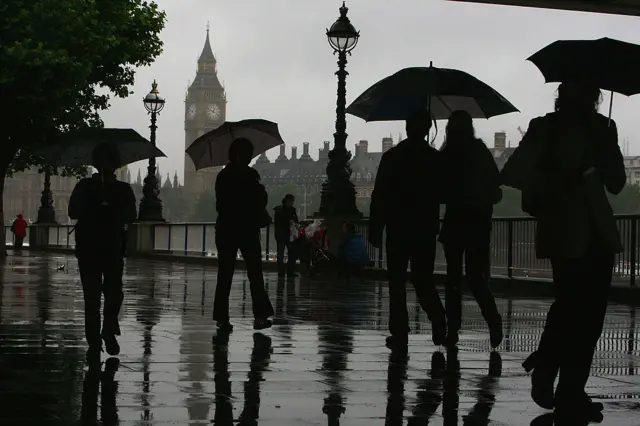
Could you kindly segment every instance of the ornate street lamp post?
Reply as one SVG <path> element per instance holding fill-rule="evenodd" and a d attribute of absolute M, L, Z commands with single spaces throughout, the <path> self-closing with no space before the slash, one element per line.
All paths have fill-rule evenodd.
<path fill-rule="evenodd" d="M 160 188 L 158 180 L 156 176 L 156 160 L 154 156 L 149 159 L 148 171 L 147 175 L 144 179 L 143 190 L 143 196 L 140 202 L 138 217 L 139 221 L 164 221 L 162 203 L 159 197 Z M 151 117 L 150 132 L 150 139 L 154 146 L 156 145 L 156 127 L 157 115 L 163 110 L 166 101 L 161 97 L 157 88 L 158 86 L 155 80 L 152 85 L 152 89 L 144 99 L 144 104 L 145 108 Z"/>
<path fill-rule="evenodd" d="M 44 186 L 41 197 L 41 204 L 38 210 L 36 224 L 56 224 L 56 218 L 53 198 L 53 194 L 51 188 L 51 171 L 49 166 L 44 167 Z"/>
<path fill-rule="evenodd" d="M 351 158 L 351 154 L 346 148 L 347 135 L 346 130 L 346 78 L 348 74 L 346 70 L 347 56 L 356 47 L 359 37 L 359 33 L 350 22 L 347 16 L 348 9 L 343 1 L 338 20 L 326 32 L 329 43 L 334 50 L 334 54 L 338 53 L 338 69 L 336 73 L 338 80 L 335 132 L 334 137 L 334 148 L 328 153 L 329 161 L 327 167 L 327 180 L 323 183 L 319 215 L 324 216 L 328 215 L 341 216 L 362 216 L 355 204 L 355 189 L 353 184 L 350 180 L 351 170 L 349 162 Z"/>

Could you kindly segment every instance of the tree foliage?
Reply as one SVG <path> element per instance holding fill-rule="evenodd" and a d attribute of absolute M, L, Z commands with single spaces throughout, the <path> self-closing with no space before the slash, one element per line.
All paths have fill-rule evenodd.
<path fill-rule="evenodd" d="M 141 0 L 66 0 L 62 3 L 48 0 L 3 0 L 0 4 L 0 22 L 3 38 L 0 48 L 0 84 L 2 95 L 1 112 L 4 123 L 0 148 L 1 170 L 3 176 L 11 171 L 22 170 L 33 165 L 44 166 L 30 152 L 51 142 L 55 135 L 68 130 L 89 126 L 101 127 L 100 111 L 108 109 L 110 94 L 123 98 L 130 94 L 130 86 L 134 83 L 135 67 L 149 64 L 162 52 L 162 42 L 158 36 L 164 26 L 165 14 L 157 8 L 157 4 Z M 66 173 L 75 172 L 67 168 Z"/>
<path fill-rule="evenodd" d="M 130 87 L 134 82 L 135 67 L 149 65 L 162 52 L 162 42 L 159 36 L 165 22 L 165 15 L 155 3 L 142 0 L 1 0 L 0 5 L 0 28 L 2 35 L 0 46 L 0 90 L 2 97 L 0 108 L 3 124 L 0 140 L 0 200 L 6 175 L 32 166 L 49 167 L 52 173 L 82 174 L 82 169 L 61 169 L 43 163 L 31 153 L 52 142 L 56 135 L 69 130 L 85 127 L 102 127 L 100 112 L 108 108 L 111 94 L 122 98 L 131 94 Z M 4 220 L 0 202 L 0 222 Z"/>

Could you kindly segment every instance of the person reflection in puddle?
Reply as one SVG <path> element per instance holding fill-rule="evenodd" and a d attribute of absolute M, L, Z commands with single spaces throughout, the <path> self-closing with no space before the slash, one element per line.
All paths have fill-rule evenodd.
<path fill-rule="evenodd" d="M 105 363 L 105 368 L 103 373 L 100 367 L 94 364 L 89 366 L 89 370 L 86 372 L 83 385 L 81 416 L 80 421 L 81 425 L 92 425 L 100 424 L 106 426 L 115 425 L 119 424 L 119 420 L 116 403 L 116 397 L 118 390 L 118 382 L 114 380 L 119 367 L 119 360 L 116 358 L 109 358 Z M 98 422 L 98 397 L 100 385 L 101 387 L 101 397 L 100 412 L 101 422 Z"/>
<path fill-rule="evenodd" d="M 120 348 L 116 338 L 120 333 L 118 317 L 123 300 L 122 281 L 126 240 L 126 227 L 135 221 L 137 215 L 135 195 L 130 185 L 115 178 L 115 171 L 121 164 L 120 153 L 115 145 L 104 143 L 94 148 L 92 165 L 99 171 L 91 177 L 80 180 L 75 187 L 69 201 L 68 214 L 71 219 L 77 220 L 75 231 L 76 246 L 75 250 L 83 289 L 85 318 L 85 332 L 88 345 L 87 358 L 89 362 L 99 362 L 103 339 L 108 354 L 114 356 L 119 354 Z M 100 311 L 102 294 L 104 294 L 104 304 L 102 330 L 100 330 Z"/>

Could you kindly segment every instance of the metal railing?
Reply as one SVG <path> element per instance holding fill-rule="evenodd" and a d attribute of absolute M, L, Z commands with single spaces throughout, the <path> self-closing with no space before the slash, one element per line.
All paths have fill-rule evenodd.
<path fill-rule="evenodd" d="M 534 218 L 522 217 L 493 219 L 491 262 L 491 275 L 513 278 L 552 279 L 550 261 L 537 259 L 535 249 L 535 234 L 536 222 Z M 192 256 L 216 257 L 215 232 L 215 223 L 169 223 L 154 225 L 154 251 Z M 635 285 L 640 275 L 640 215 L 619 215 L 615 217 L 622 237 L 624 251 L 616 256 L 614 271 L 614 282 L 627 282 L 631 285 Z M 262 235 L 264 258 L 269 261 L 275 260 L 276 246 L 272 225 L 261 231 Z M 372 267 L 386 268 L 386 252 L 369 245 L 368 250 Z M 436 272 L 446 272 L 446 262 L 441 245 L 437 243 Z M 357 231 L 367 236 L 368 228 L 366 219 L 356 222 Z"/>
<path fill-rule="evenodd" d="M 535 219 L 527 217 L 504 218 L 493 219 L 491 262 L 491 276 L 514 278 L 551 279 L 551 269 L 549 261 L 537 259 L 535 249 Z M 215 223 L 208 223 L 167 223 L 154 225 L 153 234 L 153 252 L 191 256 L 217 257 L 215 239 Z M 635 285 L 640 277 L 640 215 L 618 215 L 616 218 L 622 239 L 624 251 L 616 256 L 614 271 L 614 282 Z M 28 247 L 31 232 L 48 232 L 48 247 L 69 248 L 75 247 L 75 232 L 70 232 L 74 225 L 52 225 L 48 226 L 30 226 L 23 246 Z M 276 256 L 276 244 L 273 231 L 273 225 L 262 230 L 263 252 L 265 261 L 274 261 Z M 386 268 L 386 252 L 369 245 L 368 249 L 372 268 Z M 435 266 L 436 272 L 446 272 L 446 262 L 441 245 L 437 244 L 436 262 Z M 356 222 L 357 230 L 367 236 L 368 230 L 367 219 Z M 13 244 L 13 236 L 9 226 L 5 226 L 5 243 L 8 247 Z"/>

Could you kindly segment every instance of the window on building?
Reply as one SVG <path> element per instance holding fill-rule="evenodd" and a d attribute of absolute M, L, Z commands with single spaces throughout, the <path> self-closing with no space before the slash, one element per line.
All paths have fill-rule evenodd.
<path fill-rule="evenodd" d="M 366 181 L 371 181 L 372 177 L 372 174 L 370 173 L 368 173 L 366 179 L 368 180 Z"/>
<path fill-rule="evenodd" d="M 361 176 L 360 173 L 357 173 L 356 176 L 356 181 L 360 181 Z"/>

